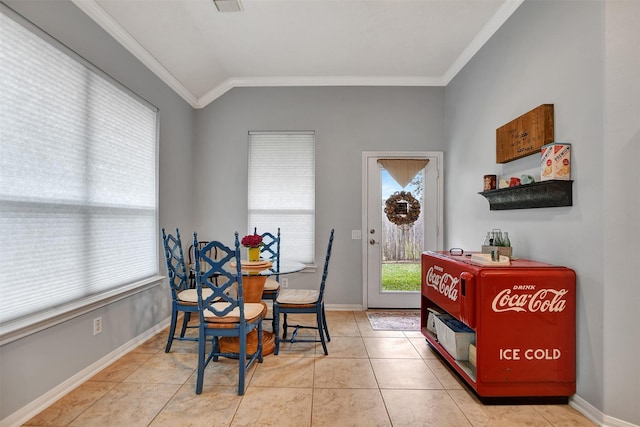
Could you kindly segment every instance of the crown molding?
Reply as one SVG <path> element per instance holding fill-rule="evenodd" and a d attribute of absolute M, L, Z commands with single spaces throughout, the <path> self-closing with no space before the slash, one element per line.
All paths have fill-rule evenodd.
<path fill-rule="evenodd" d="M 275 87 L 280 86 L 443 86 L 442 79 L 438 78 L 415 76 L 396 76 L 392 77 L 374 76 L 285 76 L 281 77 L 236 78 L 232 79 L 234 86 L 248 87 L 265 86 L 271 86 Z"/>
<path fill-rule="evenodd" d="M 92 19 L 147 67 L 166 84 L 194 108 L 199 109 L 203 108 L 230 90 L 235 87 L 250 87 L 341 86 L 446 86 L 525 0 L 507 0 L 446 72 L 442 77 L 405 76 L 391 77 L 367 76 L 312 76 L 308 77 L 298 76 L 272 77 L 229 77 L 202 96 L 198 97 L 185 88 L 181 83 L 123 28 L 94 0 L 71 0 L 75 5 Z"/>
<path fill-rule="evenodd" d="M 190 92 L 165 68 L 123 28 L 94 0 L 71 0 L 75 5 L 92 19 L 155 74 L 166 84 L 194 108 L 199 108 L 197 98 Z"/>
<path fill-rule="evenodd" d="M 234 79 L 228 78 L 221 83 L 216 86 L 211 90 L 197 100 L 197 106 L 194 108 L 203 108 L 236 86 L 234 84 Z"/>
<path fill-rule="evenodd" d="M 237 77 L 233 77 L 229 78 L 198 99 L 198 108 L 203 108 L 234 87 L 317 87 L 322 86 L 326 87 L 337 86 L 444 86 L 441 78 L 419 77 L 415 76 L 407 77 L 386 77 L 364 76 L 336 76 L 332 77 L 320 76 L 307 77 L 299 76 L 286 76 L 282 77 L 253 77 L 249 78 Z"/>
<path fill-rule="evenodd" d="M 465 48 L 461 54 L 443 76 L 443 85 L 448 85 L 451 81 L 484 45 L 497 31 L 504 23 L 520 6 L 525 0 L 507 0 L 491 18 L 469 45 Z"/>

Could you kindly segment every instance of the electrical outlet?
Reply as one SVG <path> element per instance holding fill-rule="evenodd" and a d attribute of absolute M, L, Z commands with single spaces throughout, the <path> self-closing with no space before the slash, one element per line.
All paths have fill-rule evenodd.
<path fill-rule="evenodd" d="M 281 278 L 280 281 L 282 288 L 288 288 L 288 278 Z"/>
<path fill-rule="evenodd" d="M 94 336 L 101 333 L 102 331 L 102 318 L 100 317 L 93 319 L 93 334 Z"/>

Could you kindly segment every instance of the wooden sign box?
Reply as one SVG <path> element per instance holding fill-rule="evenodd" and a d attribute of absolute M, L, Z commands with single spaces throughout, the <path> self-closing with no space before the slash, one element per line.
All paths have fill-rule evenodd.
<path fill-rule="evenodd" d="M 496 163 L 504 163 L 534 154 L 540 153 L 540 149 L 544 145 L 554 141 L 554 113 L 553 104 L 543 104 L 501 127 L 496 130 Z"/>

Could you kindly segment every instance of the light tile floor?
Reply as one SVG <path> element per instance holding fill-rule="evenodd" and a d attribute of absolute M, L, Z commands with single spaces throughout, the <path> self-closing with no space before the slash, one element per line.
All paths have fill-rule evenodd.
<path fill-rule="evenodd" d="M 429 347 L 420 332 L 376 331 L 371 328 L 365 312 L 336 311 L 326 313 L 332 340 L 328 344 L 329 356 L 324 356 L 320 345 L 313 343 L 282 344 L 280 354 L 265 356 L 263 363 L 254 365 L 247 374 L 247 388 L 244 396 L 237 396 L 237 361 L 225 359 L 206 368 L 203 394 L 195 395 L 197 348 L 196 342 L 174 341 L 171 353 L 164 353 L 167 331 L 162 332 L 111 365 L 27 422 L 26 426 L 287 426 L 299 427 L 386 426 L 492 426 L 591 426 L 595 425 L 568 405 L 488 406 L 481 404 Z M 309 317 L 298 315 L 289 324 L 313 322 Z M 270 322 L 265 322 L 265 329 L 269 329 Z"/>

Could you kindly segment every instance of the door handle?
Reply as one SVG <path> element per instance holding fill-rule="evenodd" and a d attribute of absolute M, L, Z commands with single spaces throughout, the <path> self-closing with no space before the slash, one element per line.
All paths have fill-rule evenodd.
<path fill-rule="evenodd" d="M 377 242 L 373 239 L 370 239 L 369 242 L 370 245 L 375 245 L 376 243 Z"/>

